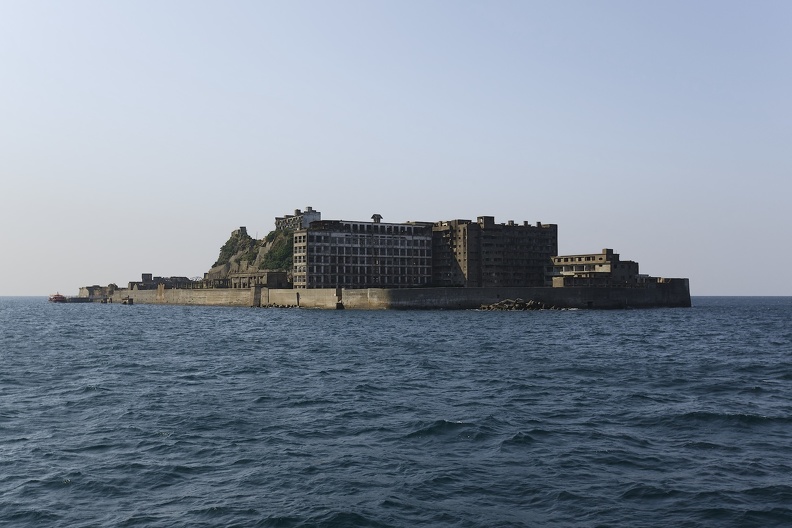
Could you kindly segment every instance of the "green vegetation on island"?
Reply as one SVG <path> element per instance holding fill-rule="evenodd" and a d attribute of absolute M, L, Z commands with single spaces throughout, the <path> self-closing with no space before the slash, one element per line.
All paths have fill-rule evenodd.
<path fill-rule="evenodd" d="M 272 231 L 264 240 L 266 241 L 270 236 L 274 234 L 263 256 L 258 266 L 259 269 L 263 269 L 277 271 L 291 271 L 293 262 L 293 231 Z"/>
<path fill-rule="evenodd" d="M 273 230 L 262 239 L 254 239 L 243 229 L 238 229 L 233 232 L 230 237 L 221 247 L 219 255 L 210 272 L 211 278 L 226 278 L 230 273 L 260 271 L 282 271 L 291 273 L 293 260 L 293 230 L 283 229 Z"/>
<path fill-rule="evenodd" d="M 236 230 L 220 249 L 219 257 L 212 267 L 214 267 L 230 263 L 233 257 L 242 252 L 246 252 L 246 256 L 255 245 L 255 240 L 245 232 L 240 230 Z"/>

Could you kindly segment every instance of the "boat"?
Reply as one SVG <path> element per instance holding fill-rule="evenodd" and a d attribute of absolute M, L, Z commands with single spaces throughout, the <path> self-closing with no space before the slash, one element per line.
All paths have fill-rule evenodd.
<path fill-rule="evenodd" d="M 58 293 L 49 296 L 48 300 L 51 302 L 58 303 L 64 303 L 68 302 L 68 299 L 64 296 Z"/>

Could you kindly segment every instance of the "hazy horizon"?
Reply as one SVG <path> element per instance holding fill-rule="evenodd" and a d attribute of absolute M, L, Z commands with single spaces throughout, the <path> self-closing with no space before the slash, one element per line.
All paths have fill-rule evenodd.
<path fill-rule="evenodd" d="M 495 216 L 495 222 L 557 223 L 560 254 L 594 253 L 609 247 L 653 276 L 690 278 L 692 296 L 792 296 L 792 281 L 760 275 L 759 259 L 789 260 L 792 116 L 792 4 L 785 2 L 536 2 L 528 1 L 340 2 L 190 1 L 115 3 L 86 0 L 63 3 L 33 0 L 0 2 L 0 60 L 6 81 L 0 84 L 0 223 L 0 296 L 76 295 L 80 286 L 138 281 L 142 272 L 162 276 L 203 276 L 234 229 L 243 226 L 260 239 L 274 228 L 274 218 L 312 205 L 326 219 L 367 220 L 376 212 L 387 222 Z"/>

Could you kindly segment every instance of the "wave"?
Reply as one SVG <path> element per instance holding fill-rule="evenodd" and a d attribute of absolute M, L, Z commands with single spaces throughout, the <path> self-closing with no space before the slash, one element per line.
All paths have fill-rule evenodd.
<path fill-rule="evenodd" d="M 460 431 L 468 430 L 471 428 L 475 428 L 475 424 L 459 421 L 451 421 L 442 419 L 426 424 L 425 422 L 419 425 L 417 428 L 405 435 L 405 438 L 416 438 L 441 437 L 451 435 L 458 435 Z"/>
<path fill-rule="evenodd" d="M 360 312 L 274 311 L 136 306 L 132 310 L 80 304 L 56 311 L 44 302 L 47 312 L 34 313 L 23 328 L 0 317 L 0 353 L 4 359 L 0 385 L 0 453 L 1 523 L 24 528 L 39 526 L 379 526 L 792 526 L 789 444 L 792 440 L 792 358 L 781 344 L 790 342 L 789 310 L 758 333 L 743 323 L 751 308 L 672 310 L 558 313 L 516 318 L 475 312 Z M 51 325 L 51 333 L 36 333 L 37 324 Z"/>
<path fill-rule="evenodd" d="M 507 448 L 511 446 L 519 446 L 532 445 L 548 438 L 553 433 L 546 429 L 535 428 L 527 431 L 528 432 L 519 431 L 508 438 L 504 440 L 500 444 L 502 448 Z"/>
<path fill-rule="evenodd" d="M 771 416 L 746 413 L 723 413 L 707 411 L 693 411 L 669 416 L 654 420 L 647 419 L 645 423 L 651 425 L 653 421 L 664 426 L 675 427 L 684 427 L 699 423 L 714 424 L 718 423 L 728 426 L 742 426 L 751 427 L 759 425 L 788 425 L 792 424 L 792 416 Z"/>

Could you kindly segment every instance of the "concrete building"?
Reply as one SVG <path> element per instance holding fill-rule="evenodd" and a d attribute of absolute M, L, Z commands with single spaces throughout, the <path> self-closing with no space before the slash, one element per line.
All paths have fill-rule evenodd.
<path fill-rule="evenodd" d="M 283 217 L 276 217 L 275 224 L 277 230 L 283 230 L 287 229 L 294 230 L 307 228 L 310 224 L 312 222 L 321 220 L 321 213 L 318 211 L 314 211 L 311 206 L 307 206 L 304 212 L 299 209 L 295 209 L 294 215 L 286 215 Z"/>
<path fill-rule="evenodd" d="M 161 285 L 166 289 L 180 289 L 193 287 L 193 283 L 192 279 L 185 277 L 162 277 L 154 276 L 150 273 L 142 273 L 142 281 L 128 282 L 128 290 L 155 290 Z"/>
<path fill-rule="evenodd" d="M 426 286 L 431 282 L 432 258 L 432 223 L 383 223 L 381 215 L 373 215 L 373 222 L 361 222 L 337 220 L 329 221 L 314 221 L 294 233 L 293 269 L 293 286 L 298 289 L 331 288 L 409 288 Z"/>
<path fill-rule="evenodd" d="M 259 286 L 276 289 L 286 288 L 290 286 L 288 279 L 287 272 L 277 271 L 255 271 L 251 272 L 237 272 L 229 274 L 230 288 L 250 288 L 255 286 Z"/>
<path fill-rule="evenodd" d="M 552 278 L 552 257 L 557 254 L 558 242 L 557 225 L 537 223 L 531 226 L 527 221 L 520 224 L 510 221 L 504 224 L 496 224 L 492 216 L 481 216 L 474 222 L 467 220 L 450 220 L 436 223 L 433 228 L 433 268 L 432 285 L 442 287 L 513 287 L 550 286 Z"/>
<path fill-rule="evenodd" d="M 640 275 L 638 262 L 621 260 L 618 254 L 611 249 L 605 248 L 600 253 L 590 254 L 553 256 L 553 287 L 584 287 L 637 286 L 646 281 L 648 277 Z"/>

